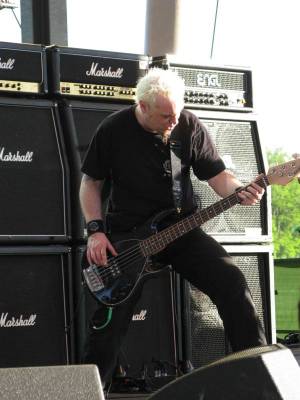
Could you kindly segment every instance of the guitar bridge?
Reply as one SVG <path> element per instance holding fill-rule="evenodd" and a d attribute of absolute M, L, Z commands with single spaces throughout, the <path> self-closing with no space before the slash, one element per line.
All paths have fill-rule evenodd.
<path fill-rule="evenodd" d="M 99 272 L 99 268 L 95 265 L 90 265 L 89 267 L 83 270 L 85 281 L 89 288 L 91 292 L 96 292 L 103 289 L 104 285 L 103 281 L 100 276 Z"/>

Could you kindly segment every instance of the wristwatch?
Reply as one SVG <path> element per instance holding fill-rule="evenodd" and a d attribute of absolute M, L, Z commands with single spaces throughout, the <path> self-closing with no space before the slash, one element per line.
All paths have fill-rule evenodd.
<path fill-rule="evenodd" d="M 93 234 L 93 233 L 100 232 L 104 232 L 104 225 L 103 220 L 99 219 L 100 220 L 92 220 L 87 223 L 87 235 L 89 236 Z"/>

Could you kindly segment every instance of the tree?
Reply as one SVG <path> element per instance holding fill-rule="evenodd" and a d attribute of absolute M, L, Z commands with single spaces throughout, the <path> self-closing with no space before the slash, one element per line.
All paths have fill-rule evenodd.
<path fill-rule="evenodd" d="M 274 258 L 300 258 L 300 186 L 296 178 L 291 183 L 286 186 L 273 185 L 271 188 L 272 204 L 272 228 L 274 247 Z M 290 158 L 280 149 L 273 152 L 267 152 L 269 165 L 275 165 L 283 163 Z"/>

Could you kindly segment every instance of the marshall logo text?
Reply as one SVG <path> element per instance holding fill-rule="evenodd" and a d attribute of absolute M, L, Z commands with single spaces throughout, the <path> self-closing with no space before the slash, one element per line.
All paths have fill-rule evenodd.
<path fill-rule="evenodd" d="M 133 315 L 132 320 L 133 321 L 142 321 L 146 320 L 146 318 L 147 310 L 141 310 L 140 313 L 136 314 Z"/>
<path fill-rule="evenodd" d="M 92 76 L 110 78 L 121 79 L 123 75 L 124 68 L 118 68 L 115 70 L 112 69 L 110 65 L 108 69 L 102 68 L 104 67 L 98 68 L 98 63 L 93 62 L 89 71 L 88 69 L 86 72 L 87 77 L 88 76 Z"/>
<path fill-rule="evenodd" d="M 31 163 L 33 160 L 33 152 L 31 151 L 27 151 L 26 154 L 20 154 L 19 150 L 15 153 L 10 152 L 6 153 L 5 154 L 5 149 L 4 147 L 0 147 L 0 161 L 5 162 L 26 162 Z"/>
<path fill-rule="evenodd" d="M 1 56 L 0 59 L 0 69 L 4 69 L 11 70 L 14 68 L 15 59 L 11 59 L 10 57 L 7 61 L 2 61 Z"/>
<path fill-rule="evenodd" d="M 0 328 L 8 328 L 21 327 L 25 327 L 34 326 L 36 323 L 36 319 L 37 315 L 36 314 L 32 314 L 27 318 L 23 318 L 23 315 L 20 315 L 17 319 L 13 316 L 9 318 L 8 317 L 8 313 L 2 313 L 0 319 Z"/>

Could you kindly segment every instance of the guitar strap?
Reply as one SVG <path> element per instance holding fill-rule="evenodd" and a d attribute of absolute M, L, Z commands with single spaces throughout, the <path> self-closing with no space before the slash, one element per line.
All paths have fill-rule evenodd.
<path fill-rule="evenodd" d="M 170 143 L 171 165 L 172 177 L 172 189 L 175 208 L 178 214 L 180 214 L 182 207 L 182 185 L 181 162 L 181 141 L 171 140 Z"/>

